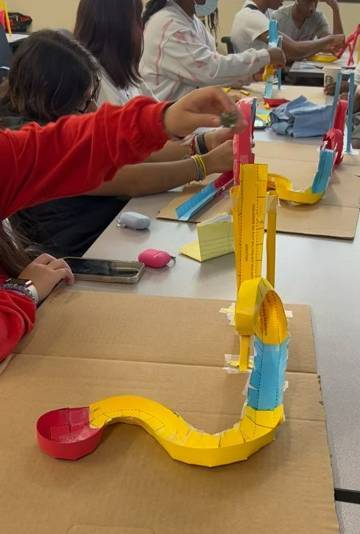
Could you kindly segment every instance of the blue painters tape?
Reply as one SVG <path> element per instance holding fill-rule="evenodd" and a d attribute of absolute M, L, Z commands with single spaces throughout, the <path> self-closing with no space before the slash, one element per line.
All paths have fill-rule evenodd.
<path fill-rule="evenodd" d="M 211 200 L 215 197 L 218 191 L 213 182 L 194 195 L 189 199 L 180 205 L 176 209 L 176 213 L 179 220 L 186 221 L 188 220 L 204 206 Z"/>
<path fill-rule="evenodd" d="M 273 90 L 273 77 L 271 77 L 265 84 L 264 97 L 267 98 L 272 98 Z"/>
<path fill-rule="evenodd" d="M 279 46 L 278 45 L 279 38 L 278 27 L 278 21 L 275 19 L 270 19 L 269 26 L 269 36 L 268 41 L 270 46 L 275 47 Z"/>
<path fill-rule="evenodd" d="M 283 403 L 284 386 L 288 355 L 288 338 L 281 344 L 272 345 L 263 343 L 257 336 L 255 339 L 255 348 L 254 367 L 251 374 L 247 398 L 247 404 L 254 409 L 259 410 L 273 410 Z"/>
<path fill-rule="evenodd" d="M 332 173 L 335 155 L 335 151 L 327 149 L 320 150 L 320 155 L 318 169 L 313 182 L 311 189 L 313 193 L 323 193 L 327 190 Z"/>
<path fill-rule="evenodd" d="M 274 19 L 270 19 L 269 24 L 269 35 L 268 40 L 269 48 L 281 47 L 282 43 L 282 38 L 279 34 L 278 27 L 278 21 Z M 267 81 L 265 85 L 264 96 L 266 98 L 272 98 L 273 92 L 273 84 L 274 80 L 272 76 L 271 80 Z M 281 89 L 281 69 L 277 69 L 276 77 L 277 79 L 277 85 L 278 89 Z"/>

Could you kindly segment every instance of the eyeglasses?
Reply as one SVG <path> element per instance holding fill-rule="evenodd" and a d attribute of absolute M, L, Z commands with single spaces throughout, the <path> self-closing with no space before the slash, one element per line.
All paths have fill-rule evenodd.
<path fill-rule="evenodd" d="M 91 103 L 96 102 L 99 92 L 101 79 L 98 75 L 95 80 L 94 87 L 94 88 L 89 98 L 86 100 L 84 104 L 81 108 L 77 109 L 77 112 L 82 113 L 86 113 Z"/>

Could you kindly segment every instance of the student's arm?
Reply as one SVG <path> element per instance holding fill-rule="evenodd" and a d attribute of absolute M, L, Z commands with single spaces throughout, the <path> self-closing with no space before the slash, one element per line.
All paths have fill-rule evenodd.
<path fill-rule="evenodd" d="M 147 163 L 128 166 L 122 168 L 111 182 L 105 183 L 96 190 L 90 193 L 91 195 L 112 196 L 123 196 L 134 197 L 160 193 L 185 184 L 196 179 L 196 169 L 194 161 L 191 158 L 186 160 L 173 162 Z M 229 140 L 207 154 L 202 156 L 208 174 L 228 171 L 232 169 L 233 163 L 233 142 Z"/>
<path fill-rule="evenodd" d="M 327 5 L 332 9 L 333 15 L 333 34 L 343 34 L 344 32 L 341 18 L 339 5 L 337 0 L 324 0 Z M 327 33 L 319 33 L 319 37 L 321 37 Z"/>
<path fill-rule="evenodd" d="M 12 352 L 21 338 L 31 330 L 35 322 L 36 306 L 34 301 L 29 297 L 12 290 L 4 289 L 2 286 L 5 280 L 1 276 L 0 293 L 0 361 L 2 360 Z M 60 281 L 63 280 L 70 284 L 74 282 L 74 276 L 69 267 L 64 260 L 55 258 L 47 254 L 43 254 L 32 262 L 19 274 L 19 278 L 26 280 L 31 280 L 37 291 L 39 302 L 43 301 Z"/>
<path fill-rule="evenodd" d="M 288 36 L 282 33 L 283 43 L 283 48 L 286 55 L 287 59 L 303 59 L 319 52 L 336 52 L 342 48 L 344 44 L 344 35 L 333 35 L 310 41 L 294 41 Z M 268 32 L 267 32 L 258 37 L 265 42 L 268 42 Z"/>
<path fill-rule="evenodd" d="M 153 151 L 160 149 L 168 139 L 163 124 L 163 115 L 167 103 L 157 103 L 146 97 L 139 97 L 123 107 L 116 107 L 106 103 L 97 113 L 80 116 L 66 117 L 42 128 L 35 124 L 31 124 L 16 132 L 3 129 L 0 133 L 0 157 L 1 179 L 0 215 L 3 219 L 21 209 L 59 197 L 72 196 L 95 188 L 104 181 L 112 179 L 117 169 L 125 164 L 141 162 Z"/>
<path fill-rule="evenodd" d="M 104 181 L 112 179 L 117 169 L 126 164 L 144 161 L 151 152 L 158 150 L 165 144 L 168 136 L 184 137 L 199 127 L 220 127 L 220 114 L 225 111 L 232 111 L 236 109 L 234 102 L 221 89 L 209 87 L 192 92 L 171 105 L 167 103 L 157 103 L 146 97 L 138 97 L 122 107 L 116 107 L 106 104 L 96 113 L 83 116 L 76 116 L 60 119 L 57 123 L 48 125 L 42 128 L 34 124 L 27 126 L 22 131 L 14 132 L 6 130 L 0 132 L 0 218 L 3 219 L 21 209 L 56 198 L 75 195 L 94 189 Z M 245 125 L 240 114 L 234 130 L 241 131 Z"/>
<path fill-rule="evenodd" d="M 6 291 L 0 288 L 0 362 L 13 351 L 15 347 L 22 337 L 32 329 L 35 320 L 36 310 L 35 305 L 30 298 L 14 292 Z"/>
<path fill-rule="evenodd" d="M 188 143 L 168 141 L 160 151 L 155 152 L 150 155 L 146 162 L 152 162 L 161 163 L 181 160 L 189 156 L 190 149 Z M 222 144 L 227 140 L 232 139 L 233 133 L 230 129 L 224 128 L 219 128 L 212 131 L 206 132 L 204 136 L 204 140 L 208 151 L 212 150 Z"/>
<path fill-rule="evenodd" d="M 242 53 L 223 55 L 206 46 L 195 32 L 189 29 L 183 29 L 171 34 L 168 39 L 161 44 L 161 50 L 165 50 L 161 57 L 161 68 L 173 79 L 182 78 L 195 87 L 201 86 L 230 84 L 244 80 L 248 80 L 252 75 L 258 72 L 270 62 L 270 57 L 267 50 L 258 50 L 250 49 Z"/>

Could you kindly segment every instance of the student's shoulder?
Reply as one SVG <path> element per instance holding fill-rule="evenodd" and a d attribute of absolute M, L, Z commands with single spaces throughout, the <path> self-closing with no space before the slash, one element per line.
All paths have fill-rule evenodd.
<path fill-rule="evenodd" d="M 272 12 L 272 18 L 273 18 L 279 21 L 285 20 L 291 17 L 291 10 L 292 6 L 291 5 L 289 6 L 284 6 L 275 11 Z"/>
<path fill-rule="evenodd" d="M 253 9 L 246 4 L 236 13 L 234 20 L 239 24 L 245 26 L 251 21 L 260 21 L 267 20 L 267 16 L 258 9 Z"/>
<path fill-rule="evenodd" d="M 328 22 L 324 14 L 321 12 L 317 10 L 318 11 L 315 11 L 312 17 L 314 23 L 319 24 L 327 24 Z"/>

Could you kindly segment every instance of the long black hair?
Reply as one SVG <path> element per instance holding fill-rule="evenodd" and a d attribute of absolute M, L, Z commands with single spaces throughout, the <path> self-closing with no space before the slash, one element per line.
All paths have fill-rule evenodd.
<path fill-rule="evenodd" d="M 142 0 L 80 0 L 78 8 L 74 32 L 75 38 L 93 54 L 116 86 L 123 89 L 140 82 L 139 65 L 143 50 Z"/>
<path fill-rule="evenodd" d="M 146 5 L 143 15 L 143 23 L 146 24 L 151 17 L 160 10 L 166 6 L 167 0 L 149 0 Z"/>

